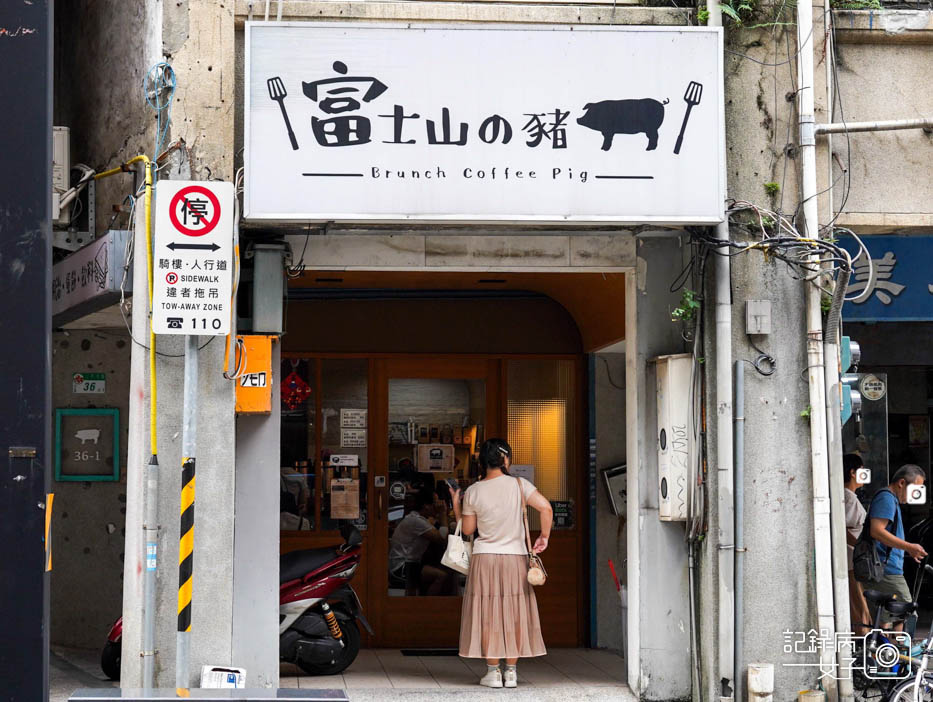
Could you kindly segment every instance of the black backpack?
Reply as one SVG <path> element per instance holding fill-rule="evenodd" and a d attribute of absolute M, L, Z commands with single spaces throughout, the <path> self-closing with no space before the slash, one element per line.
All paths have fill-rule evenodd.
<path fill-rule="evenodd" d="M 853 551 L 853 569 L 856 580 L 863 583 L 878 583 L 882 581 L 887 561 L 890 557 L 893 547 L 888 547 L 887 554 L 883 561 L 879 556 L 875 541 L 870 534 L 870 518 L 871 506 L 880 492 L 888 492 L 893 494 L 890 489 L 884 488 L 873 496 L 864 525 Z M 888 531 L 896 534 L 897 524 L 900 518 L 899 504 L 895 512 L 894 519 L 889 524 Z M 893 530 L 889 527 L 893 525 Z"/>

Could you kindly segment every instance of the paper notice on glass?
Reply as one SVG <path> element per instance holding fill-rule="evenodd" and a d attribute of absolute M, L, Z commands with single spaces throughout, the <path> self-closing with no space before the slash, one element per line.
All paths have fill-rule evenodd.
<path fill-rule="evenodd" d="M 362 448 L 366 447 L 367 439 L 367 430 L 364 428 L 360 429 L 354 428 L 341 428 L 341 448 Z"/>
<path fill-rule="evenodd" d="M 340 413 L 340 426 L 343 428 L 365 428 L 367 425 L 367 409 L 355 409 L 341 408 Z"/>
<path fill-rule="evenodd" d="M 509 468 L 509 474 L 515 477 L 520 477 L 525 479 L 535 485 L 535 466 L 528 464 L 512 464 Z"/>
<path fill-rule="evenodd" d="M 331 481 L 331 504 L 330 515 L 331 519 L 358 519 L 360 515 L 359 500 L 359 480 L 349 479 L 337 479 Z"/>

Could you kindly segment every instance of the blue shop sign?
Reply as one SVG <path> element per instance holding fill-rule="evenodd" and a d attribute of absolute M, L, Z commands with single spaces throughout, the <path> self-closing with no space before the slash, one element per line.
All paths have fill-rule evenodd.
<path fill-rule="evenodd" d="M 847 321 L 933 321 L 933 236 L 867 236 L 861 237 L 871 256 L 871 266 L 864 256 L 856 262 L 848 287 L 847 300 L 843 308 L 843 318 Z M 852 237 L 843 235 L 838 243 L 855 257 L 860 247 Z"/>

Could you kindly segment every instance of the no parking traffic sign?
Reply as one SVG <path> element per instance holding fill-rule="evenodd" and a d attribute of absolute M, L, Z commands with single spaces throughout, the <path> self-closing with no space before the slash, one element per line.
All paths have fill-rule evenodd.
<path fill-rule="evenodd" d="M 162 180 L 156 186 L 156 208 L 153 265 L 154 269 L 153 328 L 156 334 L 199 335 L 225 335 L 229 333 L 232 280 L 232 244 L 234 189 L 231 183 L 209 181 L 201 182 Z"/>

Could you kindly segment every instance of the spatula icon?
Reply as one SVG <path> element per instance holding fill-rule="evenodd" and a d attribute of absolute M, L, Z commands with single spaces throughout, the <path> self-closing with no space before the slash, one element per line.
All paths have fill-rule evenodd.
<path fill-rule="evenodd" d="M 298 150 L 299 147 L 284 105 L 284 98 L 288 95 L 281 77 L 274 77 L 267 80 L 267 85 L 270 97 L 274 101 L 278 102 L 287 130 L 288 134 L 293 150 Z"/>
<path fill-rule="evenodd" d="M 687 105 L 681 128 L 675 146 L 673 153 L 679 155 L 681 148 L 685 130 L 692 108 L 700 103 L 702 95 L 703 88 L 702 84 L 692 81 L 688 85 L 684 97 L 684 99 Z"/>

